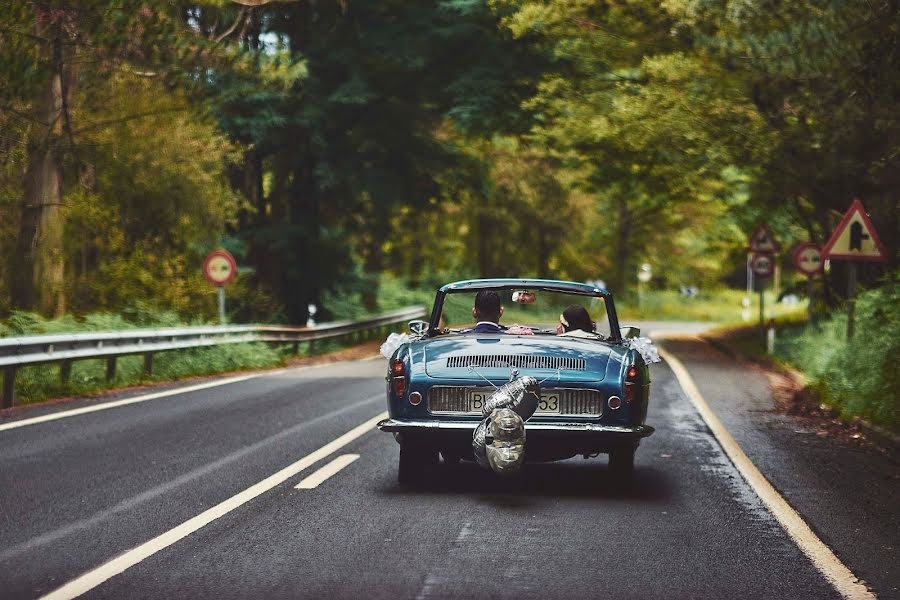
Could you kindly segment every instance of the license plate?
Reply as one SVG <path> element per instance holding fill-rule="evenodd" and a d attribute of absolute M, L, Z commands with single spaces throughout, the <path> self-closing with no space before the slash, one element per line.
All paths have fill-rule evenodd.
<path fill-rule="evenodd" d="M 560 393 L 542 393 L 535 414 L 560 414 Z M 484 404 L 490 396 L 495 390 L 469 390 L 467 395 L 469 412 L 481 414 Z"/>

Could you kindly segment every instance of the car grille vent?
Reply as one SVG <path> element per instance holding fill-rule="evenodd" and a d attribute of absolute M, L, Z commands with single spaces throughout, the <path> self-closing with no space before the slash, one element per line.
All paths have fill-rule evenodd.
<path fill-rule="evenodd" d="M 506 368 L 567 370 L 584 371 L 587 363 L 584 359 L 576 358 L 545 356 L 499 355 L 474 355 L 472 356 L 459 356 L 447 357 L 447 368 L 466 368 L 470 367 L 483 368 Z"/>

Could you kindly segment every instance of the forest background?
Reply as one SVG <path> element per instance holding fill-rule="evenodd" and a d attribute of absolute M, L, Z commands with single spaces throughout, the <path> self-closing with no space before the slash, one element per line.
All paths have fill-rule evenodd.
<path fill-rule="evenodd" d="M 292 1 L 13 0 L 0 4 L 0 319 L 20 309 L 55 316 L 154 308 L 177 311 L 186 320 L 215 320 L 215 291 L 201 275 L 202 259 L 219 245 L 236 255 L 241 275 L 228 291 L 231 321 L 305 323 L 309 304 L 320 307 L 319 320 L 377 310 L 385 293 L 429 290 L 446 281 L 479 276 L 531 276 L 603 281 L 618 294 L 631 295 L 641 263 L 653 264 L 652 288 L 744 286 L 747 236 L 757 223 L 766 221 L 787 251 L 796 242 L 824 242 L 854 196 L 862 199 L 891 256 L 887 264 L 862 264 L 863 287 L 895 286 L 900 182 L 900 11 L 897 1 L 553 0 Z M 845 289 L 841 262 L 818 282 L 825 305 L 836 306 Z M 784 276 L 784 287 L 800 287 L 800 277 Z M 791 274 L 789 252 L 781 252 L 781 267 Z"/>

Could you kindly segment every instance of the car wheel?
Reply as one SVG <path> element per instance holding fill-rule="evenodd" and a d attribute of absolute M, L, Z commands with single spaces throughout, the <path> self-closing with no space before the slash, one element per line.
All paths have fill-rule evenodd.
<path fill-rule="evenodd" d="M 400 446 L 400 453 L 398 473 L 398 482 L 403 485 L 413 485 L 422 482 L 431 469 L 437 464 L 437 450 L 421 442 L 412 440 L 402 440 Z"/>
<path fill-rule="evenodd" d="M 613 448 L 609 454 L 609 470 L 615 476 L 625 478 L 630 477 L 634 470 L 634 460 L 637 447 L 629 446 L 630 447 Z"/>

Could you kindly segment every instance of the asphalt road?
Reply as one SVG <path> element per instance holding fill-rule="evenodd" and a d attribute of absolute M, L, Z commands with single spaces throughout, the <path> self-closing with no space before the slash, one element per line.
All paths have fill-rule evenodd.
<path fill-rule="evenodd" d="M 649 423 L 658 429 L 639 449 L 633 482 L 626 486 L 607 475 L 605 457 L 529 466 L 518 480 L 501 480 L 469 463 L 442 467 L 436 479 L 423 489 L 401 489 L 396 482 L 398 446 L 389 435 L 370 429 L 319 460 L 199 528 L 161 547 L 86 593 L 87 598 L 245 598 L 249 597 L 374 598 L 631 598 L 836 598 L 840 596 L 782 529 L 737 472 L 664 363 L 654 365 Z M 221 386 L 0 432 L 0 598 L 36 598 L 185 523 L 316 451 L 384 411 L 383 359 L 283 371 Z M 873 551 L 869 572 L 889 574 L 869 585 L 884 598 L 896 594 L 894 553 Z M 313 489 L 294 489 L 296 484 L 339 456 L 359 455 Z M 17 411 L 14 420 L 60 411 L 96 401 Z M 853 569 L 853 556 L 840 556 Z"/>

